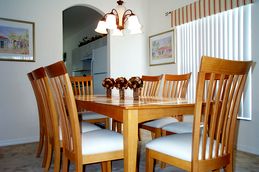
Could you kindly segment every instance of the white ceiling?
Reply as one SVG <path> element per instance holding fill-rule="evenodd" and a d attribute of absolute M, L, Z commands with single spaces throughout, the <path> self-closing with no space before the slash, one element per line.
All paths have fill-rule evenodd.
<path fill-rule="evenodd" d="M 64 38 L 68 37 L 73 34 L 78 32 L 93 22 L 96 23 L 100 20 L 102 16 L 96 11 L 90 8 L 83 6 L 74 6 L 63 11 L 63 36 Z"/>

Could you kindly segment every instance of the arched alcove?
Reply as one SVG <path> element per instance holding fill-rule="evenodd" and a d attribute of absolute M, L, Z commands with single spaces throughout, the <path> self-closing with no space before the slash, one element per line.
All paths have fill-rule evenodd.
<path fill-rule="evenodd" d="M 102 35 L 94 31 L 98 23 L 102 16 L 101 12 L 97 9 L 95 7 L 82 5 L 78 5 L 65 9 L 63 12 L 63 58 L 66 63 L 66 65 L 69 75 L 75 76 L 79 76 L 92 75 L 94 83 L 94 94 L 100 94 L 104 92 L 104 90 L 101 84 L 102 80 L 109 75 L 109 62 L 107 44 L 107 35 Z"/>
<path fill-rule="evenodd" d="M 80 72 L 76 72 L 73 66 L 75 56 L 82 56 L 77 58 L 83 59 L 88 53 L 81 53 L 81 55 L 75 55 L 75 51 L 83 51 L 81 50 L 75 50 L 79 48 L 82 49 L 93 49 L 97 47 L 93 46 L 84 46 L 87 44 L 93 44 L 93 40 L 97 40 L 98 38 L 102 38 L 103 35 L 98 34 L 94 31 L 96 27 L 98 22 L 102 16 L 102 12 L 94 7 L 85 5 L 76 5 L 63 10 L 63 58 L 66 63 L 67 68 L 70 75 L 87 75 L 92 73 L 83 72 L 83 70 L 81 74 Z M 104 42 L 106 43 L 101 43 L 101 45 L 107 45 L 107 37 Z"/>

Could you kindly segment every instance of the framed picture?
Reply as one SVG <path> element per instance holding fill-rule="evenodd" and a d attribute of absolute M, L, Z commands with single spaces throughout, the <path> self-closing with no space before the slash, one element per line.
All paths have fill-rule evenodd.
<path fill-rule="evenodd" d="M 34 23 L 32 22 L 16 20 L 1 18 L 0 19 L 0 60 L 5 61 L 18 61 L 35 62 L 34 39 Z"/>
<path fill-rule="evenodd" d="M 149 58 L 150 66 L 157 65 L 166 64 L 175 63 L 175 37 L 174 30 L 170 30 L 170 31 L 165 32 L 151 36 L 149 38 Z"/>

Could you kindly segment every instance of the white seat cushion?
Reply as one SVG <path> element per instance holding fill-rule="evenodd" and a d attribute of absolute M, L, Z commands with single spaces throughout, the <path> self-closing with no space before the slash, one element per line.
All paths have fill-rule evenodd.
<path fill-rule="evenodd" d="M 191 122 L 173 122 L 175 123 L 168 124 L 161 128 L 164 130 L 169 131 L 175 133 L 192 133 L 193 125 L 193 123 Z"/>
<path fill-rule="evenodd" d="M 101 129 L 101 128 L 93 124 L 92 124 L 84 121 L 80 123 L 80 126 L 81 132 L 87 132 L 95 130 L 97 130 Z"/>
<path fill-rule="evenodd" d="M 82 133 L 96 130 L 101 130 L 101 128 L 93 124 L 83 121 L 84 122 L 80 122 L 80 130 Z M 60 140 L 62 140 L 62 130 L 60 126 L 59 128 L 59 132 Z"/>
<path fill-rule="evenodd" d="M 171 123 L 178 122 L 178 120 L 172 117 L 167 117 L 158 119 L 154 120 L 151 120 L 153 121 L 143 123 L 143 125 L 155 128 L 161 128 L 166 125 Z"/>
<path fill-rule="evenodd" d="M 152 150 L 154 150 L 170 156 L 172 156 L 183 160 L 190 161 L 191 161 L 192 157 L 192 134 L 190 133 L 185 133 L 181 134 L 176 134 L 158 138 L 153 140 L 146 144 L 146 147 Z M 208 150 L 209 144 L 209 139 L 207 139 L 207 149 L 205 150 Z M 206 154 L 206 158 L 207 158 L 209 154 L 207 152 Z M 199 156 L 199 159 L 201 159 L 201 153 Z M 213 154 L 213 158 L 215 155 L 215 151 Z"/>
<path fill-rule="evenodd" d="M 101 130 L 97 130 L 84 133 L 82 133 L 82 154 L 85 155 L 95 154 L 109 152 L 123 150 L 123 138 L 122 134 L 109 130 L 103 129 Z"/>
<path fill-rule="evenodd" d="M 107 118 L 107 116 L 92 112 L 85 112 L 87 113 L 82 113 L 82 120 L 86 120 L 97 119 Z"/>

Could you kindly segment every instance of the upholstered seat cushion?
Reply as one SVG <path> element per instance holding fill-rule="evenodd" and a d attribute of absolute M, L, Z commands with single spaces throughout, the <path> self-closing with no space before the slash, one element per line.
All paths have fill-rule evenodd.
<path fill-rule="evenodd" d="M 80 124 L 81 133 L 82 132 L 87 132 L 95 130 L 97 130 L 101 129 L 101 128 L 95 125 L 88 122 L 82 121 Z"/>
<path fill-rule="evenodd" d="M 192 133 L 184 133 L 182 134 L 176 134 L 158 138 L 153 140 L 146 144 L 146 147 L 152 150 L 154 150 L 170 156 L 172 156 L 183 160 L 190 161 L 191 161 L 192 157 Z M 209 139 L 207 139 L 207 149 L 209 146 Z M 199 159 L 201 159 L 201 153 L 199 156 Z M 206 157 L 208 157 L 208 153 L 206 153 Z M 213 156 L 214 158 L 215 153 L 214 151 Z"/>
<path fill-rule="evenodd" d="M 104 129 L 100 130 L 97 130 L 84 133 L 82 133 L 82 154 L 85 155 L 95 154 L 109 152 L 123 150 L 123 138 L 122 134 L 110 130 Z"/>
<path fill-rule="evenodd" d="M 101 128 L 95 125 L 88 122 L 82 121 L 84 122 L 80 122 L 80 129 L 82 133 L 96 130 L 101 130 Z M 62 131 L 60 126 L 59 129 L 60 140 L 62 140 Z"/>
<path fill-rule="evenodd" d="M 97 119 L 107 118 L 107 116 L 92 112 L 84 112 L 86 113 L 82 113 L 82 120 L 86 120 Z"/>
<path fill-rule="evenodd" d="M 175 123 L 168 124 L 162 127 L 163 130 L 169 131 L 175 133 L 192 133 L 193 125 L 193 123 L 191 122 L 173 122 Z"/>
<path fill-rule="evenodd" d="M 171 123 L 178 122 L 178 120 L 172 117 L 166 117 L 158 119 L 143 123 L 143 125 L 155 128 L 161 128 L 166 125 Z"/>

